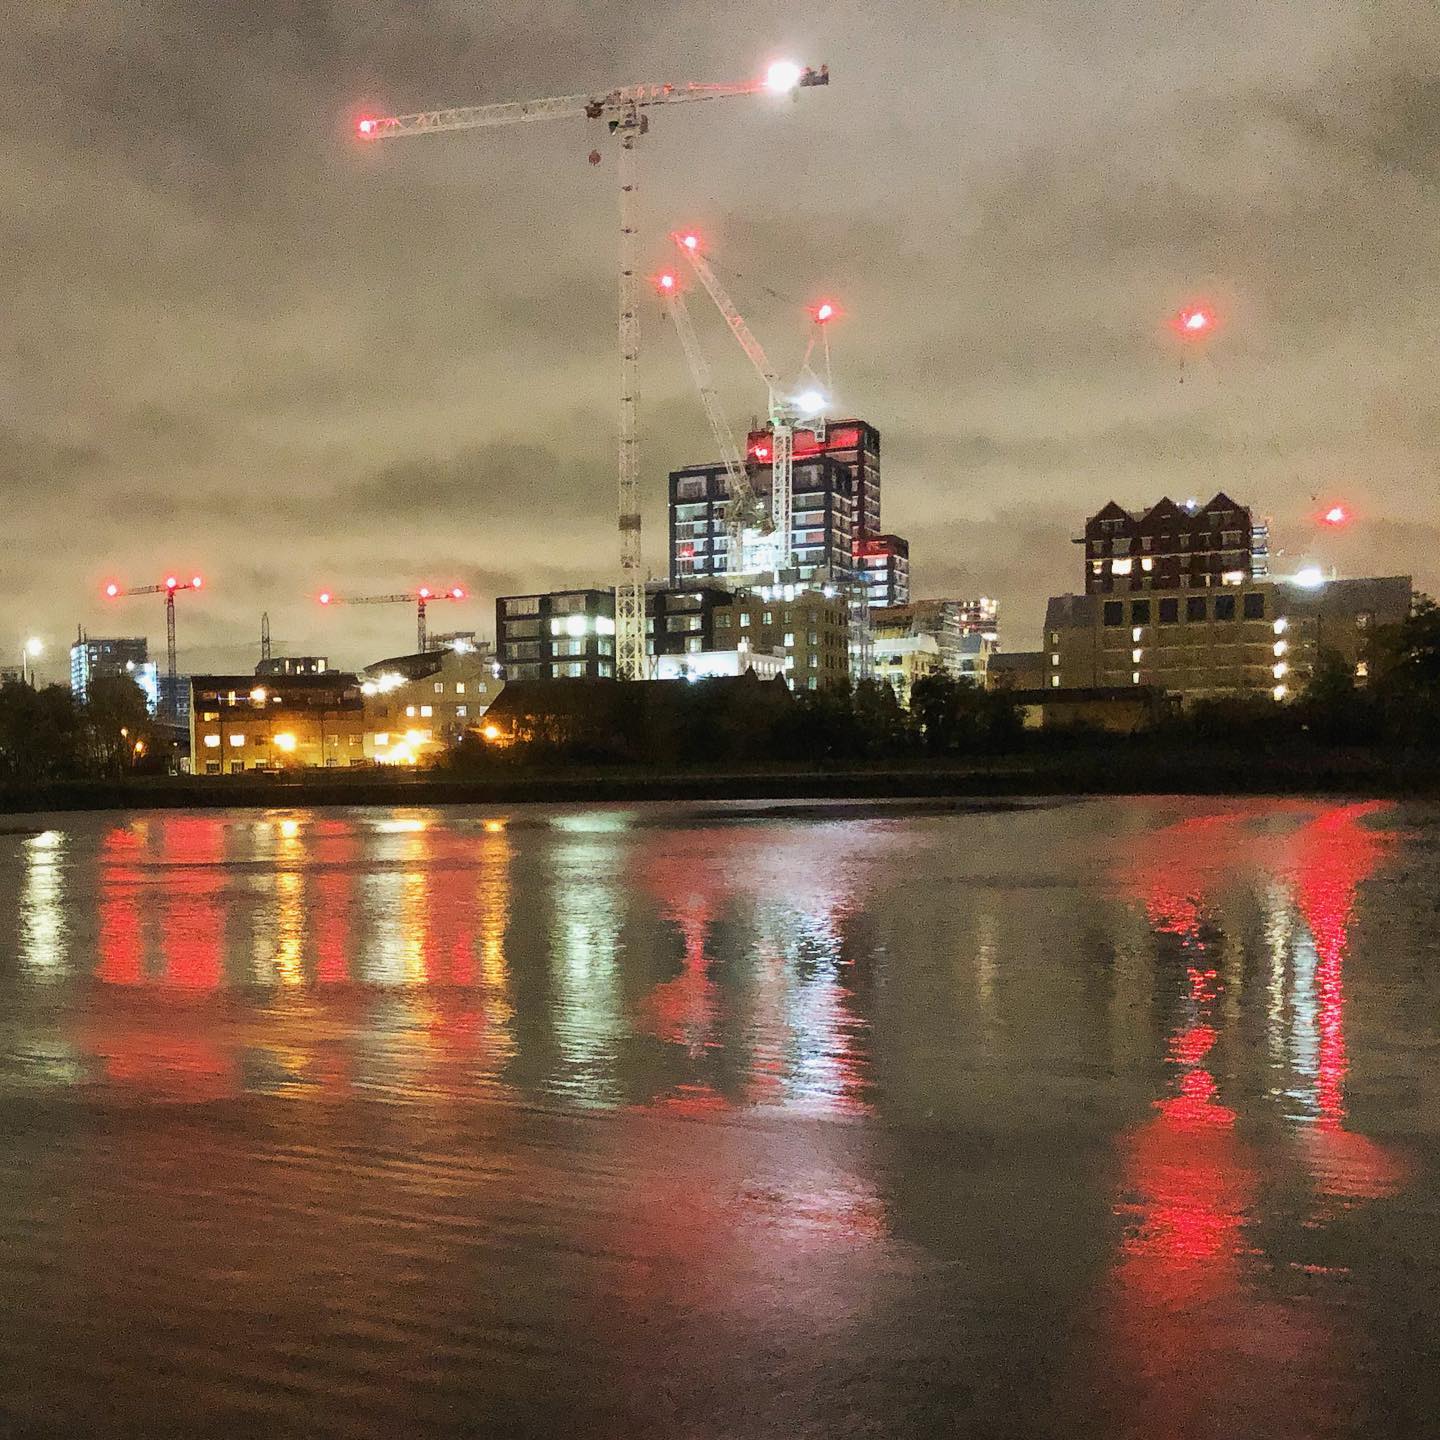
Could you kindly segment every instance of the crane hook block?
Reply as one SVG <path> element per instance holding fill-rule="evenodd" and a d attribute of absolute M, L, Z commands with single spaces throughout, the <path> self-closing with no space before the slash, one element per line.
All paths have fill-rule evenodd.
<path fill-rule="evenodd" d="M 591 100 L 586 104 L 584 113 L 587 119 L 599 119 L 603 113 L 603 106 L 601 102 L 597 100 Z"/>
<path fill-rule="evenodd" d="M 602 157 L 600 151 L 592 149 L 589 153 L 588 158 L 589 165 L 597 166 L 601 163 Z"/>

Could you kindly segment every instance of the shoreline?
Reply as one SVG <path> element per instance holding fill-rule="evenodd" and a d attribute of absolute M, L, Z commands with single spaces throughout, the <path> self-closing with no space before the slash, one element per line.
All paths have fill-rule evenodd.
<path fill-rule="evenodd" d="M 1340 796 L 1440 796 L 1440 757 L 1359 751 L 1322 751 L 1286 754 L 1194 749 L 1182 754 L 1099 750 L 898 765 L 873 764 L 825 769 L 786 767 L 719 771 L 579 768 L 472 776 L 408 773 L 402 778 L 369 771 L 343 775 L 309 772 L 291 778 L 199 777 L 187 776 L 65 781 L 0 790 L 0 815 L 75 811 L 362 806 L 740 800 L 832 800 L 1014 798 L 1136 794 L 1334 794 Z"/>

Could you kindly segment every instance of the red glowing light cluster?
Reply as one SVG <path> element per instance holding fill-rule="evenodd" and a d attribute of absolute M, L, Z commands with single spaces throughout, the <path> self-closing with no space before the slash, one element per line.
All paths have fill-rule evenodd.
<path fill-rule="evenodd" d="M 1326 510 L 1320 517 L 1321 523 L 1336 528 L 1343 527 L 1352 519 L 1352 515 L 1348 508 L 1341 504 L 1335 504 Z"/>
<path fill-rule="evenodd" d="M 656 283 L 659 289 L 663 292 L 672 292 L 676 286 L 676 277 L 670 273 L 665 273 L 657 277 Z"/>
<path fill-rule="evenodd" d="M 327 605 L 331 603 L 332 597 L 331 593 L 327 591 L 322 591 L 318 598 L 320 604 Z"/>
<path fill-rule="evenodd" d="M 1172 319 L 1172 326 L 1183 339 L 1196 339 L 1203 338 L 1214 330 L 1217 322 L 1213 309 L 1204 305 L 1192 305 L 1183 309 Z"/>
<path fill-rule="evenodd" d="M 827 323 L 838 316 L 839 312 L 838 308 L 832 301 L 824 300 L 810 307 L 810 314 L 815 322 L 822 325 Z"/>

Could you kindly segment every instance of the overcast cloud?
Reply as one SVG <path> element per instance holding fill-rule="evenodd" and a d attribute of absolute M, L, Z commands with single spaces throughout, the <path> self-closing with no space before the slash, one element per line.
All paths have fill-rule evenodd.
<path fill-rule="evenodd" d="M 785 104 L 747 101 L 658 112 L 642 148 L 643 239 L 656 267 L 675 224 L 703 227 L 755 327 L 783 366 L 804 350 L 802 300 L 833 293 L 847 312 L 834 334 L 839 400 L 884 432 L 884 525 L 910 536 L 916 593 L 996 593 L 1009 649 L 1035 641 L 1047 593 L 1076 587 L 1078 523 L 1100 503 L 1228 492 L 1272 518 L 1281 569 L 1310 560 L 1353 573 L 1413 573 L 1422 588 L 1439 588 L 1440 17 L 1432 0 L 1037 0 L 1028 4 L 536 4 L 512 7 L 456 0 L 147 0 L 28 4 L 1 0 L 0 109 L 0 495 L 7 512 L 0 597 L 12 637 L 46 635 L 53 676 L 75 627 L 164 638 L 158 601 L 102 605 L 100 585 L 201 569 L 210 588 L 181 602 L 182 661 L 191 668 L 250 664 L 264 609 L 279 641 L 353 665 L 408 646 L 414 619 L 403 610 L 321 611 L 312 595 L 461 581 L 479 598 L 442 619 L 492 629 L 494 594 L 613 574 L 614 176 L 610 144 L 577 121 L 360 148 L 349 137 L 354 115 L 567 93 L 641 80 L 744 79 L 780 53 L 832 66 L 833 86 Z M 664 572 L 664 474 L 713 450 L 665 317 L 646 309 L 642 405 L 647 560 Z M 736 426 L 764 402 L 729 340 L 698 304 L 695 311 Z M 1224 328 L 1183 370 L 1165 318 L 1197 296 L 1216 305 Z M 1340 498 L 1360 517 L 1343 535 L 1316 534 L 1316 503 Z"/>

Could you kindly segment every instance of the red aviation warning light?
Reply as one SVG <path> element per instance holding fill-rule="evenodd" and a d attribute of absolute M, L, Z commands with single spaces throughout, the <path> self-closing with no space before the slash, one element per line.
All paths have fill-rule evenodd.
<path fill-rule="evenodd" d="M 462 587 L 456 586 L 452 586 L 449 592 L 450 598 L 457 600 L 461 600 L 465 598 L 465 592 Z"/>
<path fill-rule="evenodd" d="M 110 582 L 105 587 L 105 595 L 110 598 L 116 598 L 119 594 L 119 588 L 118 584 L 114 582 Z"/>
<path fill-rule="evenodd" d="M 838 312 L 837 308 L 831 301 L 822 301 L 810 308 L 810 313 L 817 324 L 825 324 L 837 316 Z"/>
<path fill-rule="evenodd" d="M 659 290 L 663 293 L 670 293 L 674 291 L 676 286 L 676 277 L 671 273 L 664 273 L 657 277 L 656 283 Z"/>
<path fill-rule="evenodd" d="M 421 586 L 418 591 L 418 597 L 422 599 L 430 599 L 432 592 L 428 586 Z"/>
<path fill-rule="evenodd" d="M 198 590 L 203 587 L 203 579 L 198 575 L 194 575 L 191 580 L 191 588 Z"/>
<path fill-rule="evenodd" d="M 379 128 L 379 121 L 371 117 L 362 117 L 357 122 L 357 132 L 360 137 L 371 138 L 377 135 Z"/>
<path fill-rule="evenodd" d="M 323 605 L 330 605 L 332 598 L 331 592 L 326 591 L 322 591 L 318 598 L 319 603 Z"/>
<path fill-rule="evenodd" d="M 178 579 L 174 576 L 168 576 L 165 581 L 165 588 L 172 591 L 178 588 Z"/>
<path fill-rule="evenodd" d="M 1182 338 L 1192 339 L 1201 337 L 1213 331 L 1217 321 L 1212 310 L 1202 305 L 1197 305 L 1184 308 L 1174 318 L 1172 325 Z"/>
<path fill-rule="evenodd" d="M 700 244 L 699 237 L 692 232 L 683 235 L 679 237 L 681 245 L 688 250 L 693 252 L 698 250 Z"/>
<path fill-rule="evenodd" d="M 1337 504 L 1325 511 L 1321 518 L 1322 523 L 1335 528 L 1341 527 L 1348 523 L 1352 517 L 1350 512 L 1345 506 Z"/>

